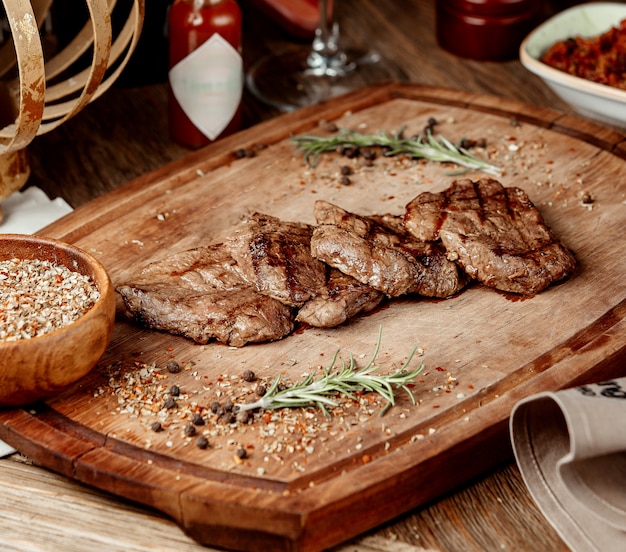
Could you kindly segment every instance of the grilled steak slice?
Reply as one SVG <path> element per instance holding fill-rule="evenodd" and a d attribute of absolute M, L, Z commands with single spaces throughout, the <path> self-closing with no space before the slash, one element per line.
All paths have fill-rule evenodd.
<path fill-rule="evenodd" d="M 191 290 L 203 291 L 214 288 L 224 290 L 241 288 L 244 281 L 239 268 L 229 252 L 221 242 L 179 252 L 163 260 L 150 263 L 141 270 L 135 277 L 133 283 L 139 285 L 150 285 L 156 283 L 168 283 L 172 285 Z"/>
<path fill-rule="evenodd" d="M 412 293 L 433 297 L 448 297 L 461 289 L 467 281 L 465 274 L 446 258 L 445 251 L 438 245 L 417 240 L 406 231 L 402 218 L 389 215 L 378 217 L 365 217 L 350 213 L 328 202 L 318 200 L 315 204 L 315 216 L 319 226 L 315 228 L 311 241 L 311 251 L 316 258 L 391 297 Z"/>
<path fill-rule="evenodd" d="M 441 240 L 450 258 L 455 260 L 467 273 L 487 286 L 504 291 L 525 294 L 535 294 L 574 271 L 575 259 L 551 231 L 524 191 L 515 187 L 504 188 L 497 180 L 485 179 L 474 182 L 468 179 L 456 180 L 447 190 L 440 193 L 423 192 L 407 205 L 405 220 L 407 229 L 420 240 Z"/>
<path fill-rule="evenodd" d="M 227 246 L 240 269 L 244 279 L 261 293 L 274 298 L 290 306 L 300 306 L 324 288 L 326 281 L 326 266 L 311 255 L 310 241 L 313 230 L 312 226 L 303 223 L 285 222 L 277 218 L 257 213 L 251 216 L 234 234 L 227 242 Z"/>
<path fill-rule="evenodd" d="M 368 312 L 375 308 L 384 299 L 384 294 L 335 269 L 330 269 L 329 277 L 325 289 L 315 297 L 307 301 L 300 309 L 296 317 L 297 321 L 303 322 L 315 327 L 336 327 L 360 312 Z"/>
<path fill-rule="evenodd" d="M 133 282 L 117 287 L 130 316 L 138 323 L 150 328 L 184 336 L 203 344 L 213 339 L 237 347 L 253 342 L 274 341 L 287 335 L 293 330 L 294 314 L 292 309 L 278 301 L 257 292 L 240 277 L 239 268 L 221 243 L 178 253 L 167 259 L 152 263 L 139 273 Z"/>

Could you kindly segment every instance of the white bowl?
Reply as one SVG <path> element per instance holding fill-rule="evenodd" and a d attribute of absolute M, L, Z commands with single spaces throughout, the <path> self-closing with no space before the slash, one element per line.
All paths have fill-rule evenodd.
<path fill-rule="evenodd" d="M 626 128 L 626 91 L 606 85 L 597 83 L 571 75 L 542 63 L 539 59 L 545 50 L 555 42 L 576 36 L 591 37 L 599 35 L 616 26 L 626 17 L 626 3 L 599 2 L 579 5 L 560 12 L 539 26 L 527 36 L 520 46 L 520 60 L 524 67 L 541 78 L 560 97 L 582 115 L 621 128 Z"/>

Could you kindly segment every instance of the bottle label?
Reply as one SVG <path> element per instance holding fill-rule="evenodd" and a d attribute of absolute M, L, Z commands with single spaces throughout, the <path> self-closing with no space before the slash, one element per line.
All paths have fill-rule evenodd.
<path fill-rule="evenodd" d="M 200 131 L 212 140 L 216 139 L 224 130 L 235 114 L 241 101 L 243 86 L 243 63 L 241 54 L 220 35 L 215 33 L 205 42 L 173 67 L 169 73 L 170 84 L 175 98 L 187 116 Z"/>

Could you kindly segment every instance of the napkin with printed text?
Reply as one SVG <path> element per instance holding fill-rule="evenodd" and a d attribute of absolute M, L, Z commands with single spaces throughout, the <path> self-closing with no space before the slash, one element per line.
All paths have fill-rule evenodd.
<path fill-rule="evenodd" d="M 511 438 L 516 460 L 526 485 L 542 513 L 574 552 L 620 552 L 626 550 L 626 377 L 555 392 L 541 393 L 519 402 L 513 410 L 510 422 Z"/>

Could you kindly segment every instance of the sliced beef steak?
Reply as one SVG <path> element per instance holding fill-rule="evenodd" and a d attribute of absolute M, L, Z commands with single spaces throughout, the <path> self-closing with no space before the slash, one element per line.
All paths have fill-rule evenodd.
<path fill-rule="evenodd" d="M 326 281 L 326 266 L 311 255 L 310 242 L 314 227 L 303 223 L 285 222 L 277 218 L 257 213 L 253 215 L 238 228 L 226 244 L 241 271 L 243 278 L 261 293 L 268 295 L 290 306 L 300 306 L 324 288 Z"/>
<path fill-rule="evenodd" d="M 300 309 L 295 320 L 317 327 L 336 327 L 361 312 L 368 312 L 380 304 L 383 298 L 384 294 L 335 269 L 330 269 L 327 283 L 323 290 L 304 304 Z"/>
<path fill-rule="evenodd" d="M 317 201 L 315 205 L 315 216 L 318 224 L 311 239 L 311 250 L 314 256 L 331 266 L 390 297 L 413 293 L 431 297 L 448 297 L 461 289 L 467 281 L 467 277 L 454 263 L 449 261 L 440 245 L 420 241 L 407 232 L 402 218 L 389 215 L 377 217 L 365 217 L 347 212 L 343 209 L 325 201 Z"/>
<path fill-rule="evenodd" d="M 486 285 L 504 291 L 525 294 L 535 294 L 568 275 L 575 269 L 575 258 L 551 231 L 524 191 L 515 187 L 503 187 L 497 180 L 485 179 L 474 182 L 468 179 L 456 180 L 448 189 L 440 193 L 423 192 L 407 205 L 405 219 L 406 228 L 418 239 L 431 241 L 440 240 L 447 252 L 448 258 L 455 260 L 469 275 Z"/>
<path fill-rule="evenodd" d="M 187 337 L 199 343 L 206 343 L 213 339 L 238 347 L 251 342 L 274 341 L 287 335 L 293 330 L 294 314 L 291 308 L 268 296 L 260 294 L 249 284 L 242 279 L 238 266 L 222 244 L 216 244 L 179 253 L 161 261 L 150 264 L 137 275 L 133 282 L 117 287 L 130 316 L 138 323 L 147 327 Z"/>

